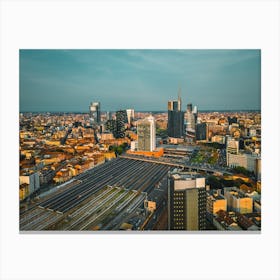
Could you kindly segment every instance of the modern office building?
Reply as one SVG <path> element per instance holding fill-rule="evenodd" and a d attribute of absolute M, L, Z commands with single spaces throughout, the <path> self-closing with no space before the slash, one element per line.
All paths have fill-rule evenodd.
<path fill-rule="evenodd" d="M 109 111 L 107 111 L 106 114 L 106 121 L 112 120 L 112 113 Z"/>
<path fill-rule="evenodd" d="M 206 197 L 205 178 L 198 173 L 190 172 L 173 171 L 168 177 L 168 228 L 171 230 L 204 230 L 206 227 Z"/>
<path fill-rule="evenodd" d="M 181 98 L 179 93 L 178 98 L 178 100 L 168 101 L 168 135 L 169 137 L 180 138 L 184 136 L 184 114 L 181 110 Z"/>
<path fill-rule="evenodd" d="M 193 110 L 192 103 L 188 103 L 190 104 L 187 104 L 187 112 L 192 112 Z"/>
<path fill-rule="evenodd" d="M 197 106 L 194 106 L 193 111 L 192 111 L 194 116 L 195 122 L 195 124 L 197 124 L 198 114 L 198 110 Z"/>
<path fill-rule="evenodd" d="M 90 113 L 90 118 L 93 123 L 98 124 L 100 123 L 101 119 L 100 102 L 91 102 L 89 109 Z"/>
<path fill-rule="evenodd" d="M 197 110 L 197 106 L 193 106 L 190 102 L 188 105 L 187 103 L 187 108 L 185 116 L 185 133 L 187 140 L 193 141 L 196 137 L 196 131 L 197 117 L 198 115 Z"/>
<path fill-rule="evenodd" d="M 201 124 L 196 124 L 196 131 L 195 129 L 196 135 L 196 140 L 199 141 L 208 141 L 208 137 L 209 133 L 208 124 L 206 123 L 199 123 Z"/>
<path fill-rule="evenodd" d="M 186 131 L 191 130 L 193 130 L 194 132 L 195 128 L 195 117 L 194 115 L 191 111 L 187 111 L 186 114 Z"/>
<path fill-rule="evenodd" d="M 138 150 L 143 151 L 154 151 L 156 147 L 156 130 L 155 121 L 154 117 L 150 115 L 150 116 L 142 120 L 139 120 L 137 123 L 138 146 Z"/>
<path fill-rule="evenodd" d="M 135 115 L 134 109 L 128 109 L 126 110 L 127 114 L 128 124 L 132 124 L 131 123 L 134 119 L 134 113 Z"/>

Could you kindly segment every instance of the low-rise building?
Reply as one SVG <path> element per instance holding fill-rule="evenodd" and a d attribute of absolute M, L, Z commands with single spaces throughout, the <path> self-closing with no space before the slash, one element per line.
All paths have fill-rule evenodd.
<path fill-rule="evenodd" d="M 259 230 L 259 227 L 254 224 L 249 218 L 242 214 L 238 213 L 236 213 L 237 221 L 239 226 L 244 230 L 255 231 Z"/>
<path fill-rule="evenodd" d="M 221 135 L 214 135 L 213 137 L 212 135 L 211 141 L 217 143 L 221 144 L 225 144 L 225 136 Z"/>
<path fill-rule="evenodd" d="M 224 195 L 227 200 L 227 207 L 228 211 L 233 211 L 238 212 L 242 214 L 247 213 L 252 213 L 253 211 L 253 199 L 249 197 L 243 192 L 239 189 L 235 187 L 227 187 L 229 188 L 224 188 Z"/>
<path fill-rule="evenodd" d="M 223 210 L 219 210 L 215 215 L 213 219 L 213 225 L 218 229 L 216 230 L 221 230 L 238 231 L 242 230 L 242 229 L 228 212 Z"/>
<path fill-rule="evenodd" d="M 226 211 L 227 209 L 227 201 L 225 197 L 218 191 L 220 190 L 215 190 L 213 191 L 207 191 L 207 205 L 206 209 L 208 213 L 212 215 L 216 214 L 219 210 L 223 210 Z"/>
<path fill-rule="evenodd" d="M 162 157 L 164 153 L 164 149 L 162 148 L 157 148 L 153 151 L 133 151 L 129 150 L 128 149 L 127 154 L 136 155 L 144 156 L 149 157 Z"/>
<path fill-rule="evenodd" d="M 39 173 L 37 172 L 33 172 L 35 173 L 24 173 L 21 175 L 20 176 L 20 186 L 23 185 L 25 186 L 21 187 L 20 188 L 20 196 L 22 196 L 24 198 L 38 190 L 40 188 L 40 184 Z M 23 194 L 24 192 L 24 196 Z"/>

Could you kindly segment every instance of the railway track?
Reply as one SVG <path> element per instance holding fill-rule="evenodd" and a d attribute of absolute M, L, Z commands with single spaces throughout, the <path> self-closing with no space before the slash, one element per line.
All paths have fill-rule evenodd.
<path fill-rule="evenodd" d="M 115 187 L 120 186 L 128 190 L 133 190 L 139 194 L 143 192 L 149 193 L 155 186 L 167 173 L 170 167 L 157 163 L 124 158 L 118 158 L 107 163 L 98 166 L 75 177 L 75 184 L 70 188 L 66 188 L 64 191 L 57 193 L 38 204 L 39 206 L 23 213 L 20 218 L 20 230 L 38 229 L 41 230 L 52 226 L 64 213 L 69 213 L 74 219 L 80 216 L 85 218 L 84 213 L 93 213 L 98 201 L 102 201 L 110 191 L 109 186 Z M 131 196 L 130 200 L 122 202 L 116 206 L 118 211 L 122 211 L 126 208 L 135 204 L 135 196 Z M 69 227 L 69 230 L 79 228 L 85 229 L 91 226 L 94 222 L 102 217 L 98 213 L 98 219 L 92 221 L 85 224 L 80 220 L 82 222 Z M 111 204 L 114 205 L 114 200 Z"/>

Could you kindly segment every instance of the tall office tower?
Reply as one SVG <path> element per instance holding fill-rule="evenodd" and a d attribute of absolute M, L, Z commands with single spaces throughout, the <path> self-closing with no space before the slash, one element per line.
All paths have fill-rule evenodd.
<path fill-rule="evenodd" d="M 192 112 L 194 116 L 195 126 L 197 124 L 198 112 L 197 106 L 194 106 L 194 107 Z"/>
<path fill-rule="evenodd" d="M 171 230 L 202 230 L 206 229 L 206 197 L 205 178 L 198 173 L 188 172 L 175 171 L 170 173 L 168 177 L 168 228 Z"/>
<path fill-rule="evenodd" d="M 197 122 L 197 106 L 194 106 L 194 108 L 190 102 L 188 105 L 187 103 L 186 118 L 186 130 L 195 131 L 195 126 Z"/>
<path fill-rule="evenodd" d="M 191 103 L 189 103 L 188 105 L 187 103 L 187 108 L 185 116 L 185 130 L 186 140 L 192 142 L 193 142 L 196 136 L 195 133 L 196 124 L 197 118 L 197 114 L 194 114 L 193 108 Z"/>
<path fill-rule="evenodd" d="M 91 119 L 93 123 L 98 123 L 96 124 L 100 123 L 101 119 L 100 108 L 100 102 L 91 102 L 89 109 L 90 111 L 90 119 Z"/>
<path fill-rule="evenodd" d="M 181 106 L 182 102 L 181 101 L 180 93 L 179 91 L 178 100 L 168 101 L 168 135 L 169 137 L 180 138 L 184 136 L 184 114 L 181 110 Z"/>
<path fill-rule="evenodd" d="M 195 129 L 195 117 L 193 113 L 188 111 L 186 113 L 186 130 L 189 131 L 187 130 L 194 131 Z"/>
<path fill-rule="evenodd" d="M 134 116 L 134 109 L 128 109 L 126 110 L 127 114 L 128 124 L 131 124 L 132 120 L 133 122 Z"/>
<path fill-rule="evenodd" d="M 120 110 L 116 112 L 116 130 L 115 137 L 118 138 L 124 138 L 125 136 L 125 125 L 128 121 L 127 120 L 127 114 L 125 110 Z"/>
<path fill-rule="evenodd" d="M 145 151 L 154 151 L 156 147 L 156 132 L 155 119 L 154 117 L 150 115 L 150 116 L 142 120 L 139 120 L 137 123 L 138 144 L 138 150 Z"/>
<path fill-rule="evenodd" d="M 106 118 L 107 122 L 108 120 L 112 120 L 112 113 L 109 111 L 107 111 L 106 114 Z"/>
<path fill-rule="evenodd" d="M 203 140 L 208 141 L 208 137 L 209 133 L 208 124 L 206 123 L 199 123 L 201 124 L 196 124 L 196 128 L 195 130 L 196 136 L 196 140 L 201 141 L 199 140 Z"/>

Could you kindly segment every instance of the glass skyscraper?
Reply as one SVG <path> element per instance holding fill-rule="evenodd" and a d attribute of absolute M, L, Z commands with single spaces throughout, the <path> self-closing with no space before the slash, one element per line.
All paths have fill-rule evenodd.
<path fill-rule="evenodd" d="M 169 137 L 180 138 L 184 136 L 184 112 L 181 111 L 181 98 L 179 94 L 178 96 L 178 100 L 170 101 L 168 101 L 168 135 Z"/>
<path fill-rule="evenodd" d="M 101 102 L 91 102 L 89 109 L 90 111 L 90 119 L 91 119 L 93 123 L 95 123 L 99 124 L 101 120 L 100 103 Z"/>

